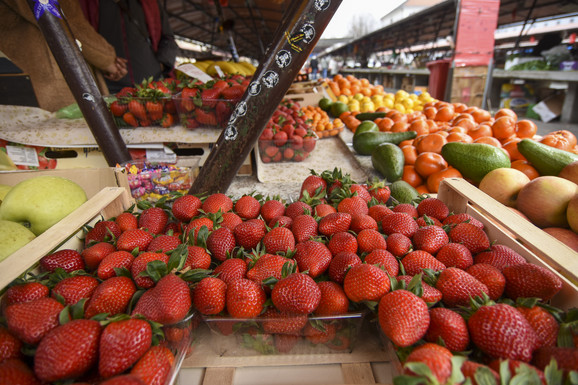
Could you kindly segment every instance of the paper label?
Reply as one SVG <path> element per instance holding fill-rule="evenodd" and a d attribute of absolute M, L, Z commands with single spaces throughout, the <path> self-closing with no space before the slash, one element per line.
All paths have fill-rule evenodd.
<path fill-rule="evenodd" d="M 220 78 L 221 77 L 225 77 L 225 73 L 223 71 L 220 67 L 220 66 L 215 65 L 217 66 L 214 66 L 214 67 L 216 71 Z"/>
<path fill-rule="evenodd" d="M 204 83 L 214 80 L 211 76 L 207 74 L 193 64 L 189 63 L 185 63 L 178 66 L 175 68 L 178 70 L 193 78 L 195 78 L 199 80 Z"/>
<path fill-rule="evenodd" d="M 147 161 L 153 163 L 176 163 L 177 157 L 175 153 L 169 148 L 165 147 L 164 149 L 146 149 L 146 155 Z"/>
<path fill-rule="evenodd" d="M 6 145 L 7 155 L 11 158 L 15 165 L 30 166 L 35 167 L 39 167 L 39 162 L 37 153 L 35 149 L 30 147 L 14 146 L 10 145 Z"/>

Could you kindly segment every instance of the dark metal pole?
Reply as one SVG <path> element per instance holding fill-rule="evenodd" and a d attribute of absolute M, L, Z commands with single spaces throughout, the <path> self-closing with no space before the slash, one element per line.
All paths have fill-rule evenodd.
<path fill-rule="evenodd" d="M 188 194 L 225 192 L 258 139 L 265 126 L 310 54 L 322 33 L 340 4 L 342 0 L 294 0 L 275 35 L 264 59 L 253 76 L 253 80 L 232 114 L 227 127 L 221 134 L 200 171 Z"/>
<path fill-rule="evenodd" d="M 73 95 L 98 145 L 103 153 L 108 165 L 112 167 L 118 164 L 122 164 L 131 160 L 131 156 L 115 124 L 111 114 L 97 86 L 94 78 L 72 37 L 65 31 L 60 19 L 61 15 L 57 1 L 53 0 L 38 1 L 28 0 L 29 5 L 36 17 L 38 24 L 53 55 L 56 60 Z"/>

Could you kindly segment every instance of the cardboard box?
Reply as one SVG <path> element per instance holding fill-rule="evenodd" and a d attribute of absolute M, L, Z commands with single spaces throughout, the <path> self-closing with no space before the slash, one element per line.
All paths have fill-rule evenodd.
<path fill-rule="evenodd" d="M 564 94 L 556 94 L 545 99 L 533 106 L 533 111 L 540 116 L 540 119 L 544 122 L 549 122 L 557 118 L 561 114 L 565 96 Z"/>

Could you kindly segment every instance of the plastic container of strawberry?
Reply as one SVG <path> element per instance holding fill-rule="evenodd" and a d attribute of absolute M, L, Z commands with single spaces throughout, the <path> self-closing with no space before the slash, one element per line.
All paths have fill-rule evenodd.
<path fill-rule="evenodd" d="M 168 375 L 163 385 L 172 385 L 176 383 L 180 369 L 185 358 L 187 358 L 193 351 L 196 340 L 197 330 L 202 321 L 197 311 L 193 311 L 184 319 L 177 323 L 163 326 L 162 329 L 164 336 L 164 340 L 159 343 L 167 347 L 173 352 L 175 359 Z"/>
<path fill-rule="evenodd" d="M 158 97 L 147 97 L 128 96 L 117 99 L 109 104 L 109 108 L 118 127 L 121 128 L 131 128 L 157 126 L 168 128 L 177 125 L 179 122 L 175 103 L 170 96 Z"/>
<path fill-rule="evenodd" d="M 290 138 L 270 139 L 264 139 L 262 134 L 258 141 L 260 159 L 264 163 L 293 162 L 301 162 L 308 158 L 315 148 L 319 138 L 315 132 L 309 129 L 304 137 L 294 136 Z"/>
<path fill-rule="evenodd" d="M 125 166 L 129 186 L 131 191 L 131 195 L 138 201 L 145 200 L 152 202 L 156 202 L 163 197 L 168 197 L 175 193 L 179 193 L 186 194 L 191 187 L 195 177 L 193 177 L 196 167 L 180 167 L 173 164 L 156 163 L 134 162 Z"/>
<path fill-rule="evenodd" d="M 203 100 L 199 97 L 187 98 L 180 93 L 173 96 L 172 100 L 175 106 L 180 123 L 184 127 L 190 130 L 198 128 L 225 128 L 234 109 L 238 100 L 222 99 Z"/>
<path fill-rule="evenodd" d="M 201 316 L 204 322 L 210 329 L 210 344 L 215 352 L 221 356 L 244 356 L 286 354 L 290 355 L 299 354 L 317 354 L 350 353 L 356 342 L 367 312 L 361 311 L 332 316 L 309 316 L 304 327 L 296 331 L 282 331 L 273 326 L 269 326 L 272 321 L 277 325 L 292 323 L 291 319 L 286 317 L 279 319 L 261 317 L 249 319 L 244 319 L 221 316 Z"/>

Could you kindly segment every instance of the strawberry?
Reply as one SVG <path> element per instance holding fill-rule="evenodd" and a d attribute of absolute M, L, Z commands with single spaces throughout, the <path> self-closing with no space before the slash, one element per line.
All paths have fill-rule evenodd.
<path fill-rule="evenodd" d="M 275 145 L 275 146 L 280 147 L 284 146 L 287 143 L 288 137 L 287 133 L 284 131 L 279 131 L 273 134 L 273 141 Z"/>
<path fill-rule="evenodd" d="M 479 253 L 475 256 L 474 261 L 477 265 L 477 263 L 485 263 L 494 266 L 500 270 L 502 270 L 507 267 L 513 265 L 525 264 L 527 262 L 525 258 L 515 251 L 508 246 L 496 244 L 491 246 L 490 250 Z"/>
<path fill-rule="evenodd" d="M 368 215 L 375 219 L 377 223 L 381 223 L 384 217 L 394 212 L 385 205 L 379 204 L 378 205 L 374 205 L 369 207 L 368 210 Z"/>
<path fill-rule="evenodd" d="M 347 251 L 343 251 L 338 253 L 331 259 L 328 270 L 328 273 L 331 280 L 339 284 L 343 284 L 344 279 L 347 272 L 351 267 L 362 263 L 361 259 L 358 255 L 353 252 Z"/>
<path fill-rule="evenodd" d="M 424 227 L 430 225 L 435 225 L 441 227 L 443 226 L 442 221 L 441 223 L 438 219 L 431 217 L 426 216 L 428 215 L 424 215 L 416 218 L 416 223 L 417 223 L 419 227 Z"/>
<path fill-rule="evenodd" d="M 270 231 L 266 233 L 262 239 L 263 245 L 265 247 L 265 251 L 270 254 L 275 254 L 280 252 L 285 253 L 295 250 L 295 242 L 296 240 L 293 232 L 289 229 L 285 227 L 273 227 Z"/>
<path fill-rule="evenodd" d="M 87 275 L 75 275 L 63 279 L 55 285 L 51 292 L 51 296 L 56 299 L 63 298 L 65 305 L 72 305 L 84 298 L 90 298 L 96 288 L 99 284 L 98 280 L 95 277 Z"/>
<path fill-rule="evenodd" d="M 211 111 L 205 111 L 201 109 L 196 109 L 195 112 L 195 117 L 199 124 L 203 126 L 216 126 L 217 124 L 217 118 L 215 112 Z"/>
<path fill-rule="evenodd" d="M 379 324 L 384 334 L 396 345 L 400 347 L 407 347 L 412 345 L 421 339 L 426 333 L 428 329 L 430 321 L 430 316 L 426 302 L 421 298 L 407 290 L 399 289 L 386 294 L 379 300 L 378 309 L 378 318 Z"/>
<path fill-rule="evenodd" d="M 416 374 L 411 369 L 410 363 L 420 363 L 424 364 L 428 367 L 432 374 L 439 384 L 445 384 L 448 380 L 452 372 L 452 364 L 451 360 L 452 354 L 450 350 L 440 345 L 433 343 L 426 343 L 413 349 L 406 359 L 404 373 L 411 376 Z"/>
<path fill-rule="evenodd" d="M 222 220 L 220 224 L 222 227 L 226 227 L 233 231 L 238 224 L 242 223 L 242 219 L 236 214 L 233 212 L 227 212 L 222 214 Z"/>
<path fill-rule="evenodd" d="M 103 381 L 98 384 L 100 385 L 146 385 L 142 380 L 135 376 L 130 374 L 123 374 L 108 379 Z M 79 385 L 81 384 L 77 384 L 75 385 Z"/>
<path fill-rule="evenodd" d="M 0 325 L 0 363 L 6 360 L 11 359 L 20 359 L 24 357 L 21 351 L 24 343 L 20 340 L 6 328 Z"/>
<path fill-rule="evenodd" d="M 289 353 L 301 339 L 300 335 L 276 334 L 274 336 L 274 342 L 276 350 L 280 353 Z"/>
<path fill-rule="evenodd" d="M 285 227 L 289 229 L 291 229 L 293 220 L 290 217 L 282 215 L 274 218 L 268 223 L 269 228 L 278 227 Z"/>
<path fill-rule="evenodd" d="M 465 270 L 473 265 L 473 258 L 471 253 L 467 247 L 462 244 L 453 242 L 451 243 L 446 243 L 435 253 L 435 257 L 447 267 L 456 267 Z"/>
<path fill-rule="evenodd" d="M 4 308 L 7 306 L 14 304 L 27 302 L 44 297 L 48 297 L 49 293 L 49 288 L 45 285 L 41 283 L 37 282 L 25 282 L 27 283 L 17 284 L 9 287 L 4 294 L 2 298 L 2 307 Z"/>
<path fill-rule="evenodd" d="M 352 266 L 346 273 L 343 283 L 344 290 L 348 298 L 353 302 L 370 301 L 377 301 L 390 290 L 390 281 L 386 272 L 377 266 L 363 263 Z"/>
<path fill-rule="evenodd" d="M 467 322 L 471 340 L 480 350 L 492 357 L 529 362 L 532 357 L 533 352 L 539 345 L 539 338 L 529 323 L 517 309 L 507 304 L 483 305 L 469 317 Z"/>
<path fill-rule="evenodd" d="M 391 214 L 384 217 L 381 223 L 383 233 L 387 235 L 394 233 L 400 233 L 411 239 L 419 227 L 414 218 L 410 215 L 406 213 L 397 213 L 395 212 Z"/>
<path fill-rule="evenodd" d="M 449 209 L 444 202 L 437 198 L 431 197 L 427 197 L 419 202 L 416 208 L 419 217 L 426 215 L 429 217 L 435 218 L 443 222 L 449 215 Z"/>
<path fill-rule="evenodd" d="M 153 287 L 156 283 L 148 276 L 144 276 L 141 274 L 147 271 L 147 266 L 150 262 L 157 261 L 167 264 L 169 260 L 169 256 L 165 253 L 149 252 L 143 252 L 136 257 L 131 265 L 130 273 L 137 287 L 147 289 Z"/>
<path fill-rule="evenodd" d="M 148 120 L 148 118 L 145 106 L 138 100 L 134 99 L 131 99 L 128 104 L 128 108 L 129 112 L 133 114 L 138 120 Z"/>
<path fill-rule="evenodd" d="M 304 242 L 318 235 L 318 224 L 314 217 L 310 215 L 302 214 L 304 215 L 299 215 L 294 218 L 292 223 L 291 230 L 297 243 Z"/>
<path fill-rule="evenodd" d="M 218 101 L 215 109 L 215 113 L 217 124 L 217 125 L 222 126 L 226 126 L 227 121 L 229 120 L 232 112 L 232 107 L 227 102 L 223 101 Z"/>
<path fill-rule="evenodd" d="M 131 265 L 135 258 L 132 254 L 126 251 L 115 251 L 104 258 L 99 265 L 97 271 L 97 275 L 99 279 L 104 280 L 111 278 L 117 275 L 115 269 L 120 269 L 124 268 L 130 270 Z"/>
<path fill-rule="evenodd" d="M 334 323 L 329 323 L 326 321 L 320 321 L 321 325 L 319 326 L 314 326 L 309 323 L 305 325 L 303 332 L 304 337 L 310 342 L 314 344 L 323 344 L 327 343 L 332 340 L 336 337 L 337 327 Z"/>
<path fill-rule="evenodd" d="M 420 284 L 422 288 L 422 292 L 420 296 L 428 305 L 432 304 L 436 304 L 438 302 L 442 300 L 442 294 L 439 290 L 434 287 L 429 285 L 425 281 L 421 280 Z M 414 277 L 407 275 L 400 275 L 396 277 L 398 282 L 403 281 L 408 289 L 410 289 L 410 284 Z"/>
<path fill-rule="evenodd" d="M 41 258 L 39 262 L 40 268 L 44 271 L 50 272 L 54 272 L 56 268 L 62 268 L 65 272 L 70 272 L 78 270 L 81 270 L 85 268 L 85 264 L 79 252 L 73 249 L 63 249 L 47 255 Z"/>
<path fill-rule="evenodd" d="M 199 214 L 199 210 L 202 205 L 202 201 L 197 197 L 193 195 L 184 195 L 177 198 L 173 203 L 171 209 L 173 214 L 179 221 L 188 223 L 193 218 Z"/>
<path fill-rule="evenodd" d="M 146 385 L 161 385 L 165 384 L 175 360 L 174 354 L 166 347 L 159 345 L 151 347 L 137 362 L 130 371 L 130 374 L 138 378 Z"/>
<path fill-rule="evenodd" d="M 3 385 L 12 385 L 16 384 L 21 385 L 39 385 L 41 383 L 35 375 L 31 368 L 20 359 L 7 359 L 6 361 L 0 362 L 0 383 Z"/>
<path fill-rule="evenodd" d="M 358 196 L 354 196 L 350 197 L 347 197 L 343 199 L 338 203 L 337 207 L 337 211 L 341 213 L 347 213 L 353 215 L 368 215 L 368 210 L 367 203 L 362 197 Z"/>
<path fill-rule="evenodd" d="M 442 271 L 447 268 L 443 263 L 438 260 L 431 254 L 425 251 L 421 250 L 414 250 L 405 255 L 401 261 L 407 275 L 413 276 L 422 273 L 423 269 L 428 269 L 436 271 Z"/>
<path fill-rule="evenodd" d="M 485 285 L 463 270 L 453 267 L 444 269 L 439 275 L 435 287 L 442 292 L 443 297 L 442 301 L 447 307 L 465 306 L 469 305 L 472 298 L 478 297 L 482 297 L 484 293 L 488 295 L 488 289 Z"/>
<path fill-rule="evenodd" d="M 495 383 L 499 383 L 500 378 L 497 372 L 487 366 L 470 360 L 466 360 L 461 367 L 461 371 L 466 379 L 470 379 L 473 385 L 481 385 L 481 383 L 477 382 L 475 378 L 476 372 L 481 368 L 488 371 L 490 376 L 494 378 Z"/>
<path fill-rule="evenodd" d="M 361 230 L 367 229 L 378 230 L 378 225 L 376 221 L 370 216 L 366 214 L 352 214 L 352 221 L 350 225 L 350 230 L 357 234 L 359 234 Z"/>
<path fill-rule="evenodd" d="M 141 319 L 125 319 L 118 321 L 109 323 L 102 332 L 100 339 L 98 369 L 100 375 L 104 378 L 108 378 L 123 373 L 137 362 L 151 346 L 152 340 L 152 329 L 150 323 Z"/>
<path fill-rule="evenodd" d="M 227 283 L 216 277 L 205 277 L 195 285 L 192 292 L 192 302 L 195 308 L 203 315 L 213 315 L 218 314 L 225 309 Z"/>
<path fill-rule="evenodd" d="M 304 150 L 307 154 L 314 150 L 316 145 L 316 137 L 307 135 L 307 136 L 304 137 L 303 142 L 303 148 Z"/>
<path fill-rule="evenodd" d="M 152 234 L 156 235 L 161 234 L 166 225 L 168 221 L 168 214 L 162 208 L 158 207 L 149 207 L 142 211 L 138 218 L 138 225 L 140 229 L 148 230 Z"/>
<path fill-rule="evenodd" d="M 332 255 L 328 248 L 323 243 L 311 240 L 296 244 L 294 258 L 297 263 L 299 270 L 305 272 L 306 270 L 313 279 L 323 274 L 327 270 L 332 259 Z"/>
<path fill-rule="evenodd" d="M 382 249 L 376 249 L 366 255 L 364 259 L 364 263 L 368 264 L 375 265 L 385 270 L 389 275 L 394 277 L 398 275 L 399 271 L 399 265 L 398 261 L 393 254 L 386 250 Z"/>
<path fill-rule="evenodd" d="M 560 278 L 551 271 L 541 266 L 528 263 L 523 264 L 505 267 L 502 272 L 506 280 L 505 295 L 514 300 L 520 297 L 530 298 L 535 297 L 539 298 L 544 301 L 548 301 L 562 289 L 563 284 Z"/>
<path fill-rule="evenodd" d="M 266 295 L 262 287 L 255 282 L 246 278 L 242 278 L 234 281 L 227 285 L 226 296 L 226 308 L 229 314 L 235 318 L 256 318 L 262 311 L 264 307 L 266 299 Z"/>
<path fill-rule="evenodd" d="M 550 346 L 543 346 L 535 351 L 532 362 L 538 369 L 545 370 L 553 358 L 556 361 L 558 368 L 564 371 L 566 377 L 570 371 L 575 371 L 578 367 L 578 349 L 574 348 Z"/>
<path fill-rule="evenodd" d="M 356 195 L 362 198 L 366 203 L 370 201 L 371 199 L 371 195 L 368 190 L 368 186 L 366 185 L 353 183 L 349 186 L 349 190 L 351 194 Z"/>
<path fill-rule="evenodd" d="M 43 297 L 32 301 L 10 305 L 5 310 L 6 323 L 9 330 L 18 338 L 25 343 L 33 345 L 37 344 L 47 333 L 58 325 L 58 318 L 60 313 L 65 307 L 53 298 Z"/>
<path fill-rule="evenodd" d="M 288 205 L 285 211 L 285 216 L 287 216 L 293 219 L 299 215 L 307 214 L 311 214 L 313 211 L 312 207 L 306 203 L 301 201 L 297 201 Z"/>
<path fill-rule="evenodd" d="M 428 330 L 425 336 L 426 341 L 437 343 L 441 340 L 450 351 L 457 352 L 461 352 L 466 350 L 469 344 L 469 333 L 465 319 L 458 313 L 450 309 L 438 307 L 430 309 L 430 322 Z"/>
<path fill-rule="evenodd" d="M 207 227 L 208 231 L 213 231 L 214 225 L 213 220 L 207 217 L 197 217 L 192 220 L 185 228 L 185 232 L 190 237 L 192 236 L 196 243 L 198 236 L 199 232 L 203 226 Z M 193 232 L 191 236 L 191 231 Z"/>
<path fill-rule="evenodd" d="M 344 232 L 348 231 L 351 223 L 352 218 L 351 214 L 337 212 L 329 214 L 322 218 L 319 222 L 318 231 L 322 234 L 327 236 L 331 236 L 336 233 L 340 232 Z"/>
<path fill-rule="evenodd" d="M 118 100 L 114 100 L 109 106 L 110 110 L 113 115 L 118 117 L 122 117 L 127 110 L 128 108 L 129 107 L 125 104 L 121 104 Z"/>
<path fill-rule="evenodd" d="M 188 112 L 189 112 L 195 109 L 195 107 L 194 103 L 192 99 L 196 97 L 199 91 L 199 88 L 184 87 L 181 92 L 181 97 L 180 102 L 181 108 Z"/>
<path fill-rule="evenodd" d="M 268 223 L 273 219 L 277 217 L 285 214 L 285 205 L 279 200 L 271 199 L 273 200 L 268 200 L 264 202 L 260 209 L 260 214 L 265 222 Z"/>
<path fill-rule="evenodd" d="M 299 335 L 301 331 L 308 321 L 308 318 L 306 314 L 290 314 L 292 313 L 281 312 L 274 308 L 268 308 L 260 317 L 264 319 L 262 324 L 263 326 L 263 330 L 267 333 L 284 334 Z"/>
<path fill-rule="evenodd" d="M 203 107 L 208 108 L 215 108 L 216 105 L 221 95 L 221 89 L 219 88 L 206 88 L 208 89 L 203 89 L 201 92 L 201 98 Z"/>
<path fill-rule="evenodd" d="M 449 238 L 447 234 L 443 228 L 439 226 L 431 225 L 429 226 L 421 227 L 417 230 L 412 238 L 413 243 L 415 250 L 423 250 L 429 253 L 434 255 L 445 245 L 449 243 Z"/>
<path fill-rule="evenodd" d="M 38 346 L 34 359 L 34 371 L 40 380 L 50 382 L 74 378 L 78 377 L 88 371 L 98 361 L 98 352 L 99 340 L 101 333 L 101 327 L 98 321 L 83 319 L 76 319 L 55 328 L 44 337 Z"/>
<path fill-rule="evenodd" d="M 518 310 L 530 324 L 535 331 L 539 339 L 540 347 L 549 346 L 556 346 L 560 326 L 554 316 L 542 307 L 535 305 L 530 307 L 522 306 L 517 306 Z"/>
<path fill-rule="evenodd" d="M 211 256 L 206 252 L 205 248 L 198 246 L 188 246 L 188 255 L 183 268 L 198 269 L 209 269 L 211 262 Z"/>
<path fill-rule="evenodd" d="M 233 202 L 231 198 L 224 194 L 220 193 L 216 193 L 208 196 L 204 201 L 202 205 L 202 210 L 206 213 L 216 213 L 220 210 L 223 213 L 233 210 Z"/>
<path fill-rule="evenodd" d="M 522 372 L 528 373 L 524 376 L 528 379 L 528 383 L 536 383 L 547 384 L 547 382 L 543 371 L 532 365 L 526 362 L 520 360 L 512 359 L 508 359 L 506 366 L 510 374 L 518 374 Z M 496 372 L 501 372 L 501 367 L 505 360 L 503 359 L 495 359 L 490 361 L 488 365 L 490 368 Z M 530 377 L 533 373 L 535 376 Z"/>
<path fill-rule="evenodd" d="M 127 230 L 132 229 L 137 229 L 138 227 L 138 221 L 137 217 L 133 214 L 129 212 L 124 212 L 120 214 L 115 218 L 115 222 L 118 226 L 121 231 L 121 233 Z"/>
<path fill-rule="evenodd" d="M 349 232 L 339 232 L 332 235 L 327 244 L 328 249 L 330 250 L 333 256 L 341 252 L 345 252 L 356 253 L 358 246 L 357 240 L 355 236 Z"/>
<path fill-rule="evenodd" d="M 349 300 L 343 288 L 338 283 L 329 281 L 323 281 L 318 283 L 318 286 L 321 292 L 321 297 L 320 302 L 314 313 L 316 316 L 336 316 L 344 314 L 348 312 L 349 304 Z"/>
<path fill-rule="evenodd" d="M 306 199 L 319 196 L 320 197 L 326 196 L 325 195 L 327 187 L 327 183 L 320 175 L 314 174 L 309 176 L 303 181 L 301 185 L 299 199 L 305 198 Z"/>
<path fill-rule="evenodd" d="M 186 226 L 185 224 L 179 221 L 175 221 L 169 220 L 163 231 L 164 236 L 165 235 L 172 235 L 180 239 L 184 230 Z"/>
<path fill-rule="evenodd" d="M 320 218 L 325 216 L 331 213 L 334 213 L 338 211 L 335 208 L 329 204 L 325 203 L 317 204 L 314 208 L 314 215 Z"/>
<path fill-rule="evenodd" d="M 209 234 L 206 241 L 207 246 L 207 250 L 211 253 L 212 257 L 219 261 L 225 261 L 227 257 L 231 255 L 236 245 L 235 241 L 235 237 L 233 233 L 229 228 L 225 227 L 220 227 Z"/>
<path fill-rule="evenodd" d="M 131 252 L 136 248 L 140 251 L 145 251 L 153 238 L 152 234 L 142 229 L 134 229 L 132 230 L 128 230 L 122 233 L 117 240 L 116 244 L 117 250 Z"/>
<path fill-rule="evenodd" d="M 294 259 L 287 258 L 283 256 L 275 254 L 264 254 L 257 259 L 252 267 L 246 273 L 247 278 L 252 280 L 259 284 L 262 284 L 264 280 L 270 277 L 274 277 L 279 281 L 282 277 L 282 271 L 285 264 L 292 266 L 296 264 Z"/>
<path fill-rule="evenodd" d="M 163 106 L 159 101 L 147 100 L 145 103 L 145 108 L 148 114 L 148 115 L 152 121 L 157 121 L 162 119 L 163 115 Z"/>
<path fill-rule="evenodd" d="M 272 289 L 271 298 L 273 304 L 279 311 L 284 312 L 300 314 L 312 314 L 320 304 L 321 296 L 321 291 L 315 281 L 309 275 L 302 273 L 293 273 L 278 281 Z"/>
<path fill-rule="evenodd" d="M 504 291 L 506 283 L 506 279 L 500 270 L 491 265 L 482 263 L 477 263 L 466 269 L 467 273 L 471 275 L 486 286 L 488 289 L 488 295 L 490 299 L 495 301 L 501 297 Z"/>
<path fill-rule="evenodd" d="M 170 324 L 178 322 L 185 318 L 190 308 L 192 303 L 190 290 L 186 282 L 174 274 L 168 274 L 160 279 L 157 283 L 155 287 L 146 291 L 140 298 L 136 304 L 132 312 L 133 316 L 139 314 L 150 320 L 164 324 Z"/>
<path fill-rule="evenodd" d="M 96 270 L 103 259 L 108 255 L 116 251 L 116 247 L 110 243 L 104 242 L 98 242 L 89 247 L 84 249 L 81 254 L 85 264 L 87 270 L 92 271 Z"/>
<path fill-rule="evenodd" d="M 243 95 L 245 91 L 244 87 L 240 85 L 233 85 L 233 86 L 226 88 L 222 90 L 222 97 L 227 100 L 229 100 L 235 103 L 239 101 Z"/>
<path fill-rule="evenodd" d="M 139 123 L 137 119 L 133 113 L 131 112 L 127 112 L 123 114 L 122 118 L 125 123 L 133 127 L 138 127 L 139 125 Z"/>
<path fill-rule="evenodd" d="M 358 254 L 370 253 L 375 250 L 387 250 L 387 244 L 385 239 L 383 235 L 374 229 L 364 229 L 359 232 L 357 237 L 358 249 Z"/>
<path fill-rule="evenodd" d="M 111 316 L 124 312 L 127 308 L 129 303 L 136 291 L 136 287 L 132 280 L 127 277 L 121 276 L 110 278 L 100 284 L 94 291 L 92 296 L 86 304 L 84 318 L 90 318 L 101 313 L 107 313 Z"/>
<path fill-rule="evenodd" d="M 409 215 L 415 219 L 415 218 L 419 217 L 417 209 L 413 204 L 409 203 L 401 203 L 394 206 L 391 210 L 394 212 L 401 213 L 405 213 Z"/>
<path fill-rule="evenodd" d="M 411 239 L 405 235 L 400 233 L 390 233 L 386 239 L 387 246 L 387 250 L 395 256 L 400 258 L 411 250 L 413 245 Z"/>
<path fill-rule="evenodd" d="M 250 195 L 245 195 L 240 198 L 235 202 L 234 207 L 234 211 L 243 219 L 252 219 L 257 218 L 260 212 L 261 206 L 260 202 L 254 197 Z"/>
<path fill-rule="evenodd" d="M 152 252 L 159 252 L 166 253 L 171 251 L 178 247 L 181 243 L 179 237 L 174 235 L 170 235 L 160 234 L 153 239 L 147 247 L 147 251 Z"/>
<path fill-rule="evenodd" d="M 244 259 L 236 258 L 230 258 L 225 260 L 214 269 L 214 275 L 218 277 L 222 280 L 229 286 L 233 281 L 240 279 L 245 278 L 247 270 L 247 264 Z"/>
<path fill-rule="evenodd" d="M 137 89 L 134 87 L 123 87 L 120 91 L 116 93 L 116 97 L 119 99 L 128 98 L 134 96 L 136 96 L 137 92 Z"/>
<path fill-rule="evenodd" d="M 490 242 L 486 233 L 478 227 L 470 223 L 459 223 L 449 231 L 449 237 L 452 242 L 457 243 L 462 243 L 469 249 L 472 254 L 476 254 L 488 249 L 490 246 Z"/>
<path fill-rule="evenodd" d="M 380 203 L 385 204 L 389 199 L 391 195 L 391 191 L 389 187 L 383 182 L 379 182 L 372 183 L 369 187 L 369 192 L 372 198 L 374 198 Z"/>
<path fill-rule="evenodd" d="M 171 113 L 164 113 L 161 119 L 160 120 L 160 125 L 165 128 L 166 128 L 170 127 L 174 125 L 177 119 L 175 115 Z"/>
<path fill-rule="evenodd" d="M 484 229 L 484 227 L 483 223 L 476 219 L 472 216 L 470 214 L 464 213 L 458 213 L 456 214 L 452 214 L 447 216 L 442 222 L 443 225 L 457 225 L 457 224 L 465 222 L 470 223 L 482 229 Z"/>
<path fill-rule="evenodd" d="M 246 249 L 250 250 L 256 247 L 265 235 L 266 233 L 265 227 L 258 224 L 258 223 L 250 221 L 242 223 L 235 227 L 234 231 L 233 231 L 237 245 Z"/>

